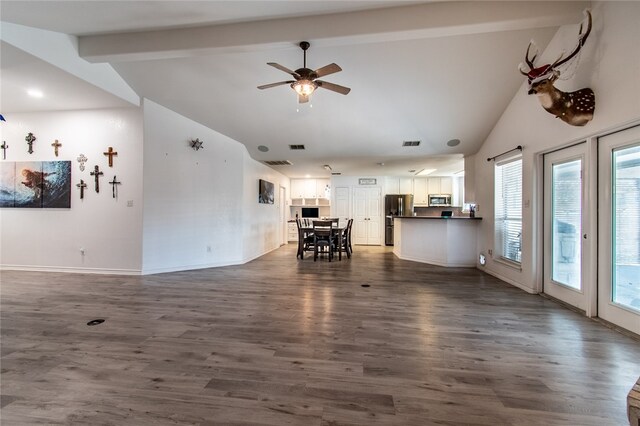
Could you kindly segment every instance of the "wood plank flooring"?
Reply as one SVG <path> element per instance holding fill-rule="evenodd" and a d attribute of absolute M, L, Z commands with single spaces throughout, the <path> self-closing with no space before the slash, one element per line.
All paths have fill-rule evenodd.
<path fill-rule="evenodd" d="M 3 425 L 58 424 L 105 425 L 562 425 L 626 425 L 626 396 L 640 375 L 640 343 L 541 297 L 527 294 L 475 269 L 450 269 L 398 260 L 386 247 L 357 247 L 352 260 L 314 262 L 311 256 L 296 261 L 294 245 L 286 246 L 245 265 L 141 277 L 3 271 L 1 275 L 1 420 Z M 85 325 L 96 317 L 107 320 L 98 326 Z"/>

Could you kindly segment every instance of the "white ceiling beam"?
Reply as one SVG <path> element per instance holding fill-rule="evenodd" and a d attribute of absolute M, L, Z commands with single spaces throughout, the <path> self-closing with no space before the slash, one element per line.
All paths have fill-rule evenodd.
<path fill-rule="evenodd" d="M 354 44 L 473 34 L 523 29 L 552 27 L 579 22 L 582 18 L 581 10 L 589 6 L 590 2 L 558 1 L 515 1 L 511 2 L 495 1 L 459 1 L 434 3 L 343 13 L 268 20 L 187 28 L 86 36 L 78 37 L 79 56 L 91 62 L 121 62 L 209 55 L 218 52 L 248 51 L 295 47 L 300 40 L 312 40 L 315 46 Z"/>

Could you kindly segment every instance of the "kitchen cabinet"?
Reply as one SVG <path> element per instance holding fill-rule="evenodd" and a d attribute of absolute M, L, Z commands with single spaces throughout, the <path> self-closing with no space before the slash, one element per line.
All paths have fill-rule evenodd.
<path fill-rule="evenodd" d="M 326 189 L 330 187 L 330 179 L 291 179 L 291 199 L 315 199 L 320 198 L 325 199 L 329 193 Z"/>
<path fill-rule="evenodd" d="M 399 178 L 390 177 L 386 177 L 385 180 L 385 194 L 400 194 Z"/>
<path fill-rule="evenodd" d="M 451 177 L 432 177 L 428 179 L 428 194 L 436 195 L 445 194 L 453 194 L 453 185 Z"/>
<path fill-rule="evenodd" d="M 316 192 L 317 198 L 323 198 L 330 199 L 331 192 L 330 185 L 330 180 L 328 179 L 316 179 Z"/>
<path fill-rule="evenodd" d="M 297 223 L 293 222 L 290 222 L 286 225 L 288 225 L 287 233 L 287 237 L 288 241 L 295 242 L 299 241 L 298 240 L 298 234 Z"/>
<path fill-rule="evenodd" d="M 428 206 L 427 178 L 413 178 L 413 184 L 414 206 Z"/>
<path fill-rule="evenodd" d="M 291 179 L 291 198 L 304 198 L 305 187 L 305 183 L 303 179 Z"/>
<path fill-rule="evenodd" d="M 399 178 L 399 188 L 400 194 L 413 194 L 413 179 L 411 178 Z"/>

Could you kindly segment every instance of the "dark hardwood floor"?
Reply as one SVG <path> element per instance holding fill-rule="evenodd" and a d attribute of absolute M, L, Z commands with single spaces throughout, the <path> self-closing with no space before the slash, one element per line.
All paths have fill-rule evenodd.
<path fill-rule="evenodd" d="M 626 395 L 640 375 L 640 343 L 542 297 L 530 295 L 475 269 L 449 269 L 398 260 L 386 247 L 356 247 L 352 259 L 332 262 L 295 259 L 295 245 L 286 246 L 246 265 L 141 277 L 3 271 L 1 275 L 1 420 L 3 425 L 54 424 L 107 425 L 504 425 L 626 425 Z M 107 320 L 98 326 L 85 325 L 96 317 Z"/>

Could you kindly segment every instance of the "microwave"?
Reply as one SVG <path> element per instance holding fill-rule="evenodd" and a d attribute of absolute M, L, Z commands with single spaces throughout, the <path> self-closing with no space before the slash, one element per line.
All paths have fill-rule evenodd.
<path fill-rule="evenodd" d="M 429 194 L 428 198 L 429 204 L 427 204 L 431 207 L 438 206 L 442 206 L 446 207 L 451 206 L 451 195 L 449 194 Z"/>

